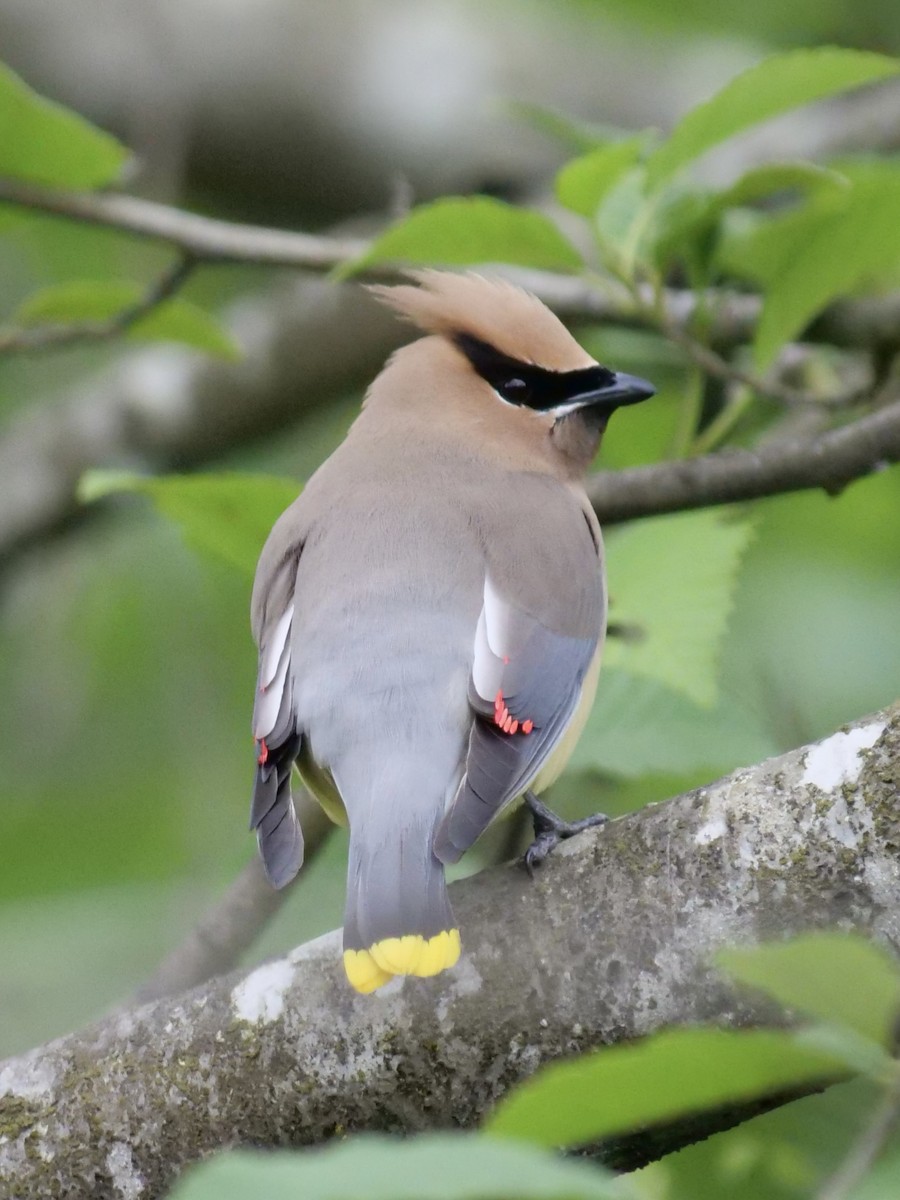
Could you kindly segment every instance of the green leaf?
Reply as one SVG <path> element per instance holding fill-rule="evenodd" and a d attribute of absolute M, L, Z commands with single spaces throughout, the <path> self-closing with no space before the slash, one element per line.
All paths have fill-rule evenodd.
<path fill-rule="evenodd" d="M 691 279 L 695 284 L 706 282 L 707 266 L 712 255 L 717 227 L 716 194 L 691 182 L 671 184 L 658 198 L 653 210 L 651 219 L 641 240 L 640 255 L 654 264 L 658 271 L 665 273 L 675 260 L 684 263 L 691 273 Z"/>
<path fill-rule="evenodd" d="M 723 519 L 721 514 L 706 511 L 661 517 L 635 523 L 608 538 L 607 560 L 612 620 L 636 630 L 636 638 L 626 641 L 611 639 L 605 651 L 606 665 L 663 683 L 700 705 L 711 706 L 716 699 L 716 675 L 719 651 L 729 615 L 740 562 L 753 534 L 750 522 Z"/>
<path fill-rule="evenodd" d="M 555 180 L 556 195 L 561 204 L 570 210 L 586 217 L 593 217 L 601 201 L 626 170 L 636 163 L 647 143 L 645 135 L 641 135 L 599 147 L 567 163 L 558 173 Z"/>
<path fill-rule="evenodd" d="M 75 188 L 94 188 L 111 182 L 117 178 L 129 152 L 112 136 L 96 128 L 75 113 L 38 95 L 5 65 L 0 64 L 0 174 L 45 185 Z"/>
<path fill-rule="evenodd" d="M 591 771 L 633 780 L 648 773 L 683 774 L 705 773 L 708 779 L 777 754 L 781 748 L 754 708 L 741 696 L 722 696 L 714 709 L 702 707 L 656 681 L 604 665 L 601 673 L 597 700 L 569 762 L 569 771 Z"/>
<path fill-rule="evenodd" d="M 860 938 L 836 933 L 816 933 L 781 943 L 773 943 L 752 948 L 723 950 L 717 957 L 718 964 L 740 982 L 762 989 L 786 1006 L 827 1022 L 841 1025 L 882 1046 L 888 1045 L 900 1010 L 900 967 L 881 949 Z"/>
<path fill-rule="evenodd" d="M 612 1047 L 542 1069 L 502 1100 L 484 1127 L 491 1133 L 522 1138 L 543 1146 L 569 1147 L 631 1131 L 637 1127 L 667 1121 L 723 1104 L 752 1099 L 840 1074 L 844 1065 L 823 1054 L 798 1047 L 788 1032 L 757 1030 L 736 1032 L 718 1029 L 698 1028 L 666 1031 L 636 1043 Z"/>
<path fill-rule="evenodd" d="M 876 1082 L 884 1082 L 894 1071 L 893 1061 L 890 1054 L 875 1042 L 844 1025 L 829 1023 L 820 1023 L 805 1027 L 795 1032 L 795 1042 L 802 1047 L 826 1054 L 841 1061 L 853 1073 L 867 1075 Z"/>
<path fill-rule="evenodd" d="M 636 1183 L 643 1184 L 656 1200 L 807 1200 L 818 1195 L 822 1182 L 836 1170 L 875 1113 L 879 1098 L 872 1081 L 857 1079 L 830 1087 L 824 1093 L 807 1096 L 666 1156 L 628 1177 Z M 896 1200 L 899 1189 L 884 1199 Z"/>
<path fill-rule="evenodd" d="M 900 261 L 900 222 L 896 219 L 900 200 L 900 172 L 860 180 L 838 197 L 824 198 L 788 215 L 760 225 L 741 250 L 748 268 L 768 286 L 754 344 L 754 357 L 759 370 L 769 366 L 782 344 L 796 336 L 825 305 L 870 277 L 876 277 Z"/>
<path fill-rule="evenodd" d="M 661 272 L 668 270 L 673 262 L 684 262 L 692 273 L 696 287 L 708 283 L 709 267 L 719 247 L 722 219 L 728 209 L 740 208 L 782 192 L 798 192 L 806 198 L 820 193 L 839 194 L 851 184 L 843 174 L 809 162 L 780 162 L 752 168 L 722 192 L 711 192 L 694 184 L 670 184 L 662 193 L 646 238 L 648 245 L 643 251 Z"/>
<path fill-rule="evenodd" d="M 158 511 L 180 527 L 185 538 L 194 548 L 211 554 L 251 574 L 255 571 L 260 552 L 273 523 L 283 510 L 297 498 L 301 486 L 295 481 L 263 475 L 232 473 L 185 475 L 145 476 L 124 472 L 95 470 L 87 473 L 80 482 L 78 493 L 82 502 L 90 502 L 117 492 L 134 492 L 146 495 L 152 499 Z"/>
<path fill-rule="evenodd" d="M 841 191 L 848 188 L 850 181 L 838 171 L 805 161 L 767 163 L 748 171 L 729 187 L 714 197 L 714 204 L 717 209 L 746 205 L 785 191 L 798 191 L 804 193 L 814 193 L 823 189 L 829 191 Z"/>
<path fill-rule="evenodd" d="M 629 241 L 632 229 L 644 219 L 646 200 L 645 188 L 646 182 L 646 171 L 644 165 L 637 165 L 622 174 L 602 198 L 595 216 L 595 227 L 600 240 L 611 248 L 619 249 Z"/>
<path fill-rule="evenodd" d="M 117 281 L 72 281 L 46 288 L 30 296 L 19 309 L 15 319 L 25 325 L 106 321 L 136 304 L 144 293 L 139 284 Z M 171 341 L 180 343 L 232 361 L 240 359 L 240 349 L 229 334 L 216 319 L 199 307 L 177 296 L 165 301 L 128 328 L 125 336 L 133 340 Z"/>
<path fill-rule="evenodd" d="M 762 165 L 747 172 L 729 187 L 717 193 L 689 182 L 670 184 L 661 195 L 645 238 L 644 254 L 663 272 L 675 261 L 685 262 L 698 282 L 706 283 L 710 264 L 718 247 L 722 215 L 729 209 L 749 205 L 778 193 L 798 192 L 805 196 L 826 192 L 838 192 L 849 187 L 848 179 L 837 171 L 804 162 L 787 162 Z"/>
<path fill-rule="evenodd" d="M 722 141 L 756 124 L 801 105 L 899 73 L 899 60 L 872 53 L 833 47 L 824 47 L 810 50 L 804 49 L 770 57 L 740 74 L 709 100 L 690 111 L 676 126 L 669 139 L 648 160 L 649 181 L 656 188 L 676 171 Z"/>
<path fill-rule="evenodd" d="M 373 263 L 386 261 L 419 264 L 467 265 L 501 262 L 554 270 L 576 271 L 583 265 L 581 256 L 550 219 L 535 211 L 511 205 L 489 197 L 473 196 L 441 199 L 418 207 L 378 238 L 365 254 L 338 273 L 343 277 Z"/>
<path fill-rule="evenodd" d="M 625 1200 L 635 1194 L 626 1181 L 619 1181 L 595 1166 L 568 1160 L 527 1145 L 512 1145 L 477 1134 L 444 1134 L 422 1135 L 404 1140 L 364 1135 L 321 1149 L 301 1151 L 228 1152 L 188 1171 L 171 1193 L 171 1200 L 245 1200 L 256 1196 L 271 1200 L 418 1200 L 566 1200 Z"/>

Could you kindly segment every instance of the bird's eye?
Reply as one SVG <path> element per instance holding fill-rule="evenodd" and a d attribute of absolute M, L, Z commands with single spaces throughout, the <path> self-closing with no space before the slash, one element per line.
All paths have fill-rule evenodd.
<path fill-rule="evenodd" d="M 520 404 L 527 402 L 529 391 L 526 381 L 518 377 L 514 377 L 505 381 L 499 389 L 502 396 L 509 401 Z"/>

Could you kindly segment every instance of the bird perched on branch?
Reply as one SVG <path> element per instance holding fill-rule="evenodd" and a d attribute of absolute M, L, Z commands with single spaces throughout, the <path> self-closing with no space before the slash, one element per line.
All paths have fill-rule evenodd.
<path fill-rule="evenodd" d="M 652 385 L 597 364 L 539 299 L 506 282 L 473 275 L 420 270 L 409 285 L 372 287 L 373 293 L 428 335 L 396 351 L 369 389 L 362 410 L 344 441 L 275 524 L 261 555 L 252 597 L 252 624 L 260 655 L 253 729 L 258 755 L 251 818 L 268 878 L 279 888 L 302 866 L 303 844 L 289 789 L 293 763 L 328 813 L 351 829 L 344 929 L 344 963 L 349 982 L 368 993 L 397 975 L 431 976 L 455 964 L 461 944 L 445 886 L 444 865 L 455 862 L 502 810 L 524 797 L 532 811 L 537 836 L 525 859 L 534 866 L 560 838 L 604 817 L 565 825 L 536 798 L 559 775 L 582 729 L 596 690 L 606 610 L 602 541 L 597 521 L 581 483 L 614 409 L 652 396 Z"/>

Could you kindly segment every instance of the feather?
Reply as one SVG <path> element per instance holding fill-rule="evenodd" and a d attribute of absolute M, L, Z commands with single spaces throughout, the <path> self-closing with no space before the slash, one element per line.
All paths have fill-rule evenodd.
<path fill-rule="evenodd" d="M 294 607 L 290 603 L 270 634 L 267 635 L 264 648 L 260 655 L 259 682 L 260 689 L 268 688 L 272 682 L 279 668 L 287 644 L 292 622 Z"/>
<path fill-rule="evenodd" d="M 433 852 L 445 863 L 456 862 L 499 812 L 528 788 L 556 747 L 579 706 L 583 685 L 597 650 L 602 622 L 598 606 L 596 636 L 573 637 L 554 632 L 505 598 L 488 575 L 484 589 L 484 605 L 477 625 L 469 697 L 476 714 L 470 735 L 465 774 L 451 808 L 438 829 Z M 594 568 L 599 602 L 599 563 Z"/>
<path fill-rule="evenodd" d="M 418 285 L 371 285 L 369 291 L 422 330 L 451 337 L 464 333 L 490 344 L 507 355 L 557 371 L 568 371 L 597 365 L 554 314 L 533 295 L 505 280 L 483 277 L 473 272 L 455 273 L 432 270 L 418 270 L 407 273 Z"/>

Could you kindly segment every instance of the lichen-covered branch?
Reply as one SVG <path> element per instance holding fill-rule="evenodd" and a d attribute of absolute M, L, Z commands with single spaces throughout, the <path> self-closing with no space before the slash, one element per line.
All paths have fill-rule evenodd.
<path fill-rule="evenodd" d="M 52 1195 L 143 1200 L 158 1196 L 183 1165 L 226 1144 L 307 1145 L 361 1129 L 404 1131 L 474 1125 L 505 1090 L 546 1061 L 688 1021 L 746 1022 L 754 1013 L 708 964 L 716 948 L 827 926 L 861 930 L 895 949 L 900 945 L 900 707 L 859 721 L 820 743 L 763 763 L 574 839 L 549 859 L 532 882 L 517 864 L 491 870 L 454 886 L 453 898 L 463 935 L 464 954 L 456 969 L 432 980 L 397 980 L 370 998 L 353 994 L 342 976 L 338 935 L 328 935 L 252 972 L 222 978 L 177 999 L 163 999 L 0 1065 L 0 1193 L 26 1200 Z"/>

